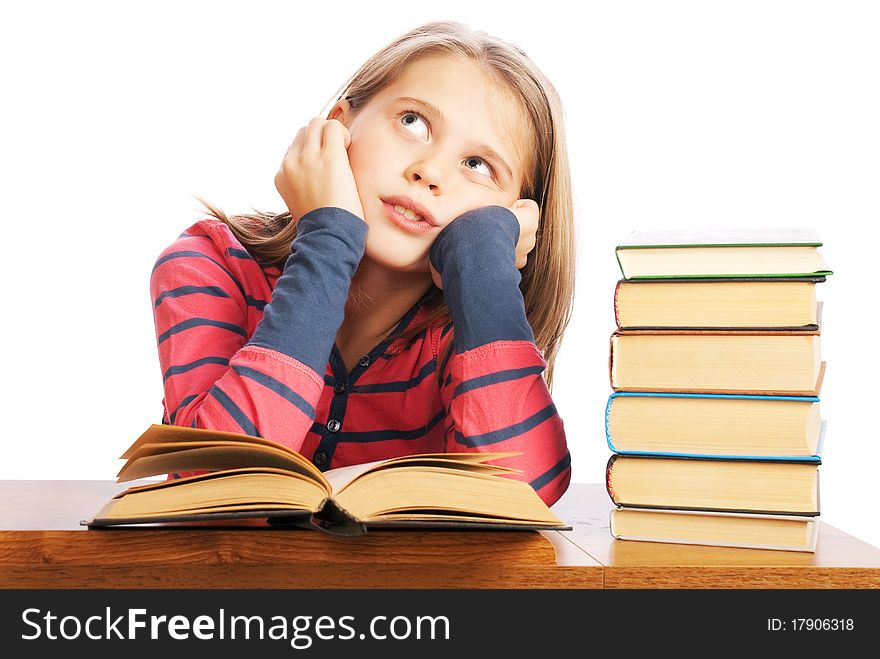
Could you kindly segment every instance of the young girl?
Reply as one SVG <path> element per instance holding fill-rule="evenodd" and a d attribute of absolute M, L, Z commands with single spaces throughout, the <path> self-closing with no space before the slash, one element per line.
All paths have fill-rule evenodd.
<path fill-rule="evenodd" d="M 570 480 L 570 459 L 562 422 L 550 397 L 554 359 L 570 315 L 575 273 L 573 210 L 560 104 L 554 87 L 519 48 L 457 23 L 427 23 L 397 39 L 362 66 L 343 89 L 326 118 L 316 118 L 299 130 L 274 180 L 288 213 L 229 216 L 203 200 L 213 218 L 198 221 L 161 254 L 152 272 L 151 289 L 164 390 L 164 423 L 245 433 L 281 442 L 311 459 L 321 470 L 408 454 L 432 452 L 520 452 L 498 463 L 515 467 L 549 506 L 565 492 Z"/>

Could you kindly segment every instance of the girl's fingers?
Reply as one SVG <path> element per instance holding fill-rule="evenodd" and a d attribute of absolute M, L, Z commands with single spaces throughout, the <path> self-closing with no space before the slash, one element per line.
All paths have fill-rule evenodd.
<path fill-rule="evenodd" d="M 321 117 L 314 117 L 309 123 L 306 129 L 304 143 L 302 151 L 302 155 L 316 157 L 320 153 L 324 121 Z"/>
<path fill-rule="evenodd" d="M 288 150 L 289 154 L 296 156 L 307 154 L 317 156 L 323 148 L 334 148 L 339 147 L 347 150 L 351 140 L 350 134 L 344 124 L 336 120 L 325 120 L 320 117 L 315 117 L 305 126 L 300 129 Z"/>
<path fill-rule="evenodd" d="M 298 132 L 293 142 L 289 148 L 287 152 L 293 155 L 299 155 L 302 151 L 305 140 L 306 127 L 302 127 Z"/>
<path fill-rule="evenodd" d="M 336 120 L 330 120 L 323 126 L 323 147 L 330 150 L 337 149 L 347 149 L 350 142 L 350 135 L 346 127 L 340 122 Z"/>
<path fill-rule="evenodd" d="M 525 235 L 536 233 L 539 224 L 540 214 L 540 209 L 537 203 L 530 199 L 520 199 L 515 202 L 509 208 L 517 218 L 520 224 L 521 230 L 521 242 Z"/>
<path fill-rule="evenodd" d="M 540 208 L 536 202 L 530 199 L 519 199 L 511 205 L 510 210 L 515 214 L 520 225 L 520 237 L 516 249 L 516 268 L 523 269 L 527 263 L 528 254 L 534 249 L 536 242 L 536 233 L 538 228 L 540 216 Z"/>
<path fill-rule="evenodd" d="M 520 210 L 522 214 L 537 224 L 540 214 L 540 209 L 537 203 L 531 199 L 521 199 L 516 201 L 513 205 Z"/>

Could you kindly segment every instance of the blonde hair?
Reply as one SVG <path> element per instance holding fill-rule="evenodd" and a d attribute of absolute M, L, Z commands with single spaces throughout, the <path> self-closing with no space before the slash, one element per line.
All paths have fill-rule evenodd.
<path fill-rule="evenodd" d="M 424 24 L 397 38 L 361 66 L 337 94 L 337 99 L 346 98 L 355 112 L 395 79 L 410 64 L 420 58 L 437 54 L 462 55 L 471 59 L 508 90 L 521 105 L 533 143 L 524 155 L 533 161 L 526 164 L 521 198 L 530 198 L 537 202 L 541 211 L 535 246 L 522 270 L 520 287 L 528 320 L 533 330 L 535 341 L 547 364 L 543 377 L 551 391 L 555 359 L 570 318 L 574 296 L 576 260 L 574 209 L 568 157 L 564 139 L 563 113 L 558 94 L 552 84 L 519 47 L 457 22 L 446 21 Z M 296 223 L 291 221 L 290 212 L 271 214 L 255 210 L 255 214 L 228 216 L 220 209 L 196 196 L 211 215 L 227 224 L 238 239 L 264 268 L 272 267 L 283 268 L 296 234 Z M 442 291 L 433 285 L 423 302 L 430 310 L 422 321 L 414 324 L 395 338 L 404 345 L 426 329 L 451 322 Z M 438 360 L 438 373 L 447 360 L 454 341 L 450 340 L 444 353 Z M 351 293 L 354 300 L 362 299 L 353 286 Z"/>

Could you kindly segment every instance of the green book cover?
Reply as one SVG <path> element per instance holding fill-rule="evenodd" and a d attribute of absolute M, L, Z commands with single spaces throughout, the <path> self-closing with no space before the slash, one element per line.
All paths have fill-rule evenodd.
<path fill-rule="evenodd" d="M 646 230 L 632 232 L 615 250 L 619 266 L 624 278 L 628 280 L 713 278 L 726 279 L 747 277 L 772 279 L 798 277 L 822 277 L 832 274 L 817 249 L 823 244 L 815 231 L 811 229 L 716 229 L 712 230 Z"/>

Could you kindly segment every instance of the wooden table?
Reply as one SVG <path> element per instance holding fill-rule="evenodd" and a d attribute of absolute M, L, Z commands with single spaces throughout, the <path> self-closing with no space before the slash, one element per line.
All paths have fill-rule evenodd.
<path fill-rule="evenodd" d="M 821 522 L 816 553 L 720 548 L 613 540 L 608 529 L 608 514 L 612 505 L 602 485 L 574 484 L 552 510 L 574 528 L 571 532 L 373 531 L 357 538 L 340 538 L 316 531 L 269 529 L 123 529 L 85 530 L 78 522 L 94 514 L 113 494 L 133 483 L 118 485 L 110 481 L 0 481 L 0 588 L 569 588 L 880 588 L 880 550 Z"/>

